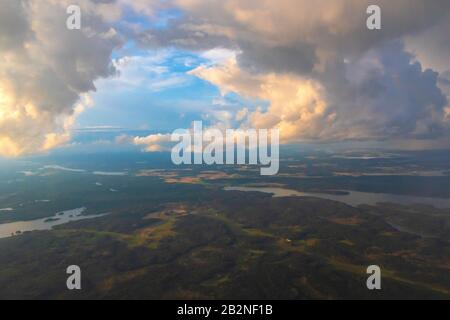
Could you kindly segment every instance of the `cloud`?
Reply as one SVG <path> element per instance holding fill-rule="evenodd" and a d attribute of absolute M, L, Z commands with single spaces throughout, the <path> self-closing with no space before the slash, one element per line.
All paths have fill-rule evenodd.
<path fill-rule="evenodd" d="M 271 128 L 275 127 L 280 128 L 283 140 L 289 140 L 301 136 L 306 137 L 316 135 L 318 130 L 315 128 L 317 120 L 321 122 L 324 118 L 328 117 L 327 104 L 322 97 L 322 89 L 319 83 L 289 74 L 272 74 L 256 75 L 240 69 L 235 59 L 230 59 L 224 65 L 212 67 L 200 67 L 192 71 L 191 73 L 218 86 L 224 95 L 230 92 L 235 92 L 246 97 L 270 101 L 270 105 L 267 111 L 260 110 L 261 108 L 249 113 L 246 108 L 236 112 L 235 119 L 242 121 L 244 126 L 255 128 Z"/>
<path fill-rule="evenodd" d="M 417 139 L 436 139 L 445 134 L 448 135 L 448 127 L 444 120 L 444 111 L 448 101 L 438 85 L 438 73 L 430 69 L 425 69 L 410 53 L 406 52 L 401 41 L 393 41 L 374 49 L 370 50 L 360 58 L 346 65 L 343 70 L 325 74 L 322 78 L 327 88 L 329 98 L 332 103 L 331 108 L 336 109 L 337 116 L 334 131 L 336 137 L 346 137 L 354 130 L 359 133 L 357 138 L 366 139 L 390 139 L 394 138 Z"/>
<path fill-rule="evenodd" d="M 98 82 L 98 87 L 105 91 L 109 90 L 124 91 L 134 90 L 138 89 L 155 92 L 162 91 L 168 88 L 182 87 L 190 81 L 189 77 L 184 72 L 175 72 L 171 70 L 171 65 L 173 57 L 173 53 L 169 50 L 162 50 L 158 51 L 149 51 L 142 55 L 126 56 L 113 60 L 113 65 L 117 71 L 118 76 L 113 78 L 103 79 Z"/>
<path fill-rule="evenodd" d="M 143 15 L 149 17 L 155 17 L 158 11 L 170 7 L 170 1 L 150 0 L 118 0 L 118 7 L 121 8 L 121 11 L 124 11 L 124 7 L 127 7 L 133 10 L 135 14 Z"/>
<path fill-rule="evenodd" d="M 291 73 L 272 73 L 256 74 L 240 67 L 235 58 L 221 65 L 194 69 L 191 73 L 218 86 L 223 94 L 234 92 L 246 97 L 270 101 L 267 111 L 259 108 L 250 112 L 244 109 L 236 114 L 244 126 L 258 128 L 279 128 L 283 141 L 328 141 L 351 140 L 377 140 L 397 138 L 435 138 L 448 133 L 445 119 L 447 99 L 438 87 L 438 74 L 429 69 L 423 70 L 420 64 L 414 61 L 412 56 L 405 51 L 401 43 L 392 41 L 378 49 L 372 49 L 355 61 L 346 65 L 343 70 L 333 70 L 332 74 L 325 73 L 317 78 L 302 76 Z"/>
<path fill-rule="evenodd" d="M 450 65 L 449 61 L 450 55 L 450 42 L 448 36 L 450 29 L 450 12 L 447 12 L 447 17 L 442 21 L 431 28 L 429 28 L 414 36 L 407 37 L 405 40 L 405 44 L 408 51 L 412 53 L 425 67 L 430 68 L 439 72 L 439 77 L 438 86 L 446 95 L 448 101 L 450 98 Z M 450 104 L 445 109 L 445 118 L 448 124 L 450 121 Z"/>
<path fill-rule="evenodd" d="M 66 11 L 69 1 L 55 1 L 20 0 L 8 1 L 0 7 L 0 52 L 0 155 L 11 156 L 44 151 L 66 142 L 70 139 L 70 130 L 76 117 L 89 104 L 85 94 L 95 90 L 94 80 L 113 75 L 115 71 L 110 59 L 112 51 L 121 44 L 121 40 L 115 31 L 106 22 L 107 8 L 116 6 L 113 2 L 103 1 L 80 1 L 83 15 L 83 29 L 79 31 L 67 30 L 66 25 Z"/>
<path fill-rule="evenodd" d="M 26 39 L 30 37 L 31 35 L 29 28 L 29 24 L 24 9 L 24 3 L 21 1 L 7 1 L 2 4 L 2 8 L 0 11 L 0 30 L 3 30 L 0 34 L 0 50 L 15 50 L 20 48 Z"/>
<path fill-rule="evenodd" d="M 444 86 L 449 80 L 443 76 L 449 58 L 448 41 L 450 2 L 442 0 L 425 3 L 421 0 L 375 1 L 348 0 L 338 1 L 281 0 L 276 2 L 268 0 L 227 1 L 175 0 L 176 4 L 185 11 L 184 18 L 165 30 L 150 30 L 137 37 L 144 46 L 176 46 L 202 52 L 216 48 L 226 48 L 235 53 L 236 57 L 199 67 L 191 73 L 219 87 L 222 93 L 234 92 L 246 97 L 268 101 L 269 107 L 236 114 L 242 126 L 269 127 L 275 126 L 282 129 L 281 136 L 287 141 L 383 140 L 388 139 L 438 139 L 443 135 L 448 135 L 448 103 Z M 378 4 L 382 10 L 382 30 L 373 32 L 366 28 L 366 9 L 369 4 Z M 429 61 L 437 61 L 433 57 L 439 55 L 440 69 L 431 63 L 421 66 L 425 56 L 411 54 L 413 48 L 428 48 L 422 43 L 434 43 L 439 53 L 429 54 Z"/>
<path fill-rule="evenodd" d="M 240 65 L 258 71 L 282 71 L 309 72 L 323 65 L 339 55 L 357 55 L 377 46 L 382 42 L 414 34 L 427 29 L 444 20 L 450 9 L 450 3 L 445 0 L 439 0 L 425 3 L 421 0 L 398 0 L 394 2 L 389 0 L 348 0 L 336 1 L 320 0 L 312 2 L 308 0 L 249 0 L 245 1 L 235 0 L 224 1 L 218 0 L 174 0 L 173 3 L 185 12 L 184 18 L 168 29 L 158 30 L 150 30 L 140 35 L 140 39 L 148 45 L 165 46 L 178 46 L 200 50 L 217 47 L 223 47 L 242 50 L 238 58 Z M 378 4 L 382 9 L 382 30 L 375 32 L 366 29 L 366 8 L 371 4 Z"/>
<path fill-rule="evenodd" d="M 144 146 L 144 150 L 148 152 L 156 152 L 167 151 L 171 150 L 172 146 L 173 146 L 173 142 L 171 142 L 171 134 L 154 134 L 144 137 L 134 137 L 128 138 L 131 143 L 138 146 Z M 122 139 L 127 139 L 127 137 L 121 137 L 122 141 L 125 141 Z"/>
<path fill-rule="evenodd" d="M 112 52 L 130 40 L 149 49 L 174 48 L 193 50 L 209 62 L 190 73 L 218 86 L 222 93 L 233 92 L 252 99 L 267 101 L 266 105 L 241 109 L 229 108 L 203 110 L 203 117 L 217 120 L 215 126 L 231 125 L 280 128 L 285 141 L 328 140 L 438 139 L 448 133 L 450 110 L 448 99 L 450 92 L 450 78 L 448 34 L 450 27 L 450 2 L 446 0 L 425 1 L 421 0 L 317 0 L 313 2 L 309 0 L 207 0 L 78 0 L 83 16 L 83 30 L 71 32 L 65 28 L 67 6 L 75 1 L 63 0 L 18 0 L 5 2 L 0 9 L 0 155 L 12 156 L 43 151 L 67 142 L 77 115 L 91 104 L 87 94 L 96 90 L 97 80 L 121 74 L 118 78 L 100 84 L 110 83 L 114 88 L 140 87 L 156 91 L 185 84 L 189 76 L 174 75 L 153 60 L 149 50 L 144 57 L 133 56 L 111 59 Z M 161 28 L 145 28 L 152 19 L 157 20 L 159 11 L 174 8 L 183 11 L 179 19 Z M 366 9 L 369 4 L 378 4 L 382 10 L 382 30 L 374 32 L 366 29 Z M 155 137 L 145 141 L 135 140 L 143 145 L 157 144 L 164 137 Z"/>

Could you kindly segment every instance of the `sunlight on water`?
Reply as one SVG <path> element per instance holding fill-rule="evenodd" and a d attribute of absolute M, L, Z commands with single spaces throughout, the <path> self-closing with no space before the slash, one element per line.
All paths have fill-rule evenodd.
<path fill-rule="evenodd" d="M 405 205 L 421 204 L 430 205 L 439 208 L 450 208 L 450 199 L 440 198 L 420 197 L 401 195 L 377 193 L 373 193 L 353 191 L 343 191 L 348 194 L 337 195 L 333 194 L 300 192 L 298 191 L 284 188 L 264 187 L 227 187 L 223 190 L 228 191 L 259 192 L 273 194 L 274 197 L 287 197 L 291 196 L 306 197 L 313 197 L 342 202 L 352 206 L 356 206 L 364 204 L 371 205 L 375 205 L 378 203 L 393 203 Z"/>
<path fill-rule="evenodd" d="M 0 238 L 5 238 L 10 237 L 16 234 L 30 231 L 43 230 L 50 230 L 55 226 L 64 224 L 68 222 L 101 217 L 107 214 L 91 215 L 81 215 L 85 212 L 86 208 L 83 207 L 71 210 L 64 211 L 57 214 L 51 217 L 44 218 L 30 221 L 22 221 L 10 223 L 0 224 Z"/>

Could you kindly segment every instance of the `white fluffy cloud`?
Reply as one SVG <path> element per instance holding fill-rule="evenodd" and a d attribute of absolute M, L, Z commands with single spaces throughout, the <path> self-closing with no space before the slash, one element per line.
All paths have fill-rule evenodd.
<path fill-rule="evenodd" d="M 144 150 L 148 152 L 155 152 L 166 151 L 170 150 L 173 145 L 173 142 L 171 142 L 171 134 L 153 134 L 145 137 L 136 137 L 132 138 L 128 137 L 123 137 L 126 139 L 131 139 L 131 143 L 138 146 L 144 146 Z"/>
<path fill-rule="evenodd" d="M 318 135 L 323 121 L 332 121 L 334 116 L 328 109 L 327 103 L 323 97 L 323 89 L 319 83 L 290 74 L 272 74 L 256 75 L 240 69 L 235 59 L 231 58 L 223 65 L 211 67 L 200 67 L 192 71 L 191 73 L 216 85 L 220 88 L 223 94 L 234 92 L 251 98 L 270 101 L 269 109 L 265 111 L 258 109 L 250 114 L 246 108 L 236 113 L 236 118 L 246 126 L 254 128 L 271 128 L 276 127 L 280 129 L 284 140 L 290 140 L 301 136 L 305 138 Z"/>

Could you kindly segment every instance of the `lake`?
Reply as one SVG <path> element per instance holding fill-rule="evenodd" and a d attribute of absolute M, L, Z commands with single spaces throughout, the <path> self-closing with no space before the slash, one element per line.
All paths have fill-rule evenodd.
<path fill-rule="evenodd" d="M 342 202 L 355 207 L 364 204 L 371 205 L 375 205 L 378 203 L 393 203 L 405 205 L 420 204 L 430 205 L 439 208 L 450 208 L 450 199 L 444 198 L 418 197 L 405 195 L 361 192 L 341 190 L 341 191 L 349 194 L 338 194 L 314 193 L 302 192 L 285 188 L 275 187 L 225 187 L 224 191 L 230 191 L 257 192 L 267 193 L 271 194 L 275 197 L 288 197 L 292 196 L 305 197 L 313 197 L 325 199 Z"/>
<path fill-rule="evenodd" d="M 50 230 L 55 226 L 64 224 L 69 222 L 100 217 L 104 216 L 106 214 L 92 215 L 82 215 L 86 209 L 85 207 L 71 210 L 63 211 L 58 213 L 53 216 L 40 219 L 28 221 L 22 221 L 14 222 L 10 223 L 0 224 L 0 239 L 10 237 L 19 231 L 22 232 L 42 230 Z"/>

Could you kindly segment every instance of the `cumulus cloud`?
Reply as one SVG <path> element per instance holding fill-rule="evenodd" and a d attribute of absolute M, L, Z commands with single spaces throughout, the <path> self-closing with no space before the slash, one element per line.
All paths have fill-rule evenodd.
<path fill-rule="evenodd" d="M 394 42 L 377 49 L 370 50 L 358 60 L 346 65 L 343 70 L 334 70 L 332 74 L 340 80 L 335 82 L 331 75 L 326 74 L 316 79 L 288 73 L 273 73 L 255 74 L 240 68 L 236 60 L 231 59 L 221 66 L 203 67 L 196 68 L 191 73 L 218 86 L 223 94 L 234 92 L 247 97 L 270 101 L 269 109 L 258 108 L 249 113 L 245 108 L 236 114 L 244 126 L 259 128 L 279 127 L 283 141 L 330 141 L 354 139 L 361 140 L 396 138 L 435 138 L 447 132 L 445 117 L 447 101 L 445 96 L 437 86 L 438 74 L 429 69 L 423 70 L 420 64 L 414 61 L 412 56 L 403 50 L 401 43 Z"/>
<path fill-rule="evenodd" d="M 438 84 L 441 89 L 446 95 L 448 100 L 450 100 L 450 42 L 448 36 L 450 29 L 450 12 L 447 12 L 447 15 L 445 19 L 431 28 L 425 30 L 414 36 L 410 36 L 406 38 L 405 43 L 407 50 L 414 54 L 417 60 L 421 62 L 425 67 L 430 68 L 439 72 L 439 79 Z M 450 123 L 450 104 L 445 109 L 445 120 Z"/>
<path fill-rule="evenodd" d="M 284 141 L 369 139 L 435 139 L 448 134 L 450 111 L 448 100 L 450 93 L 450 78 L 448 34 L 450 30 L 450 2 L 446 0 L 425 1 L 421 0 L 315 0 L 226 0 L 79 0 L 75 2 L 82 7 L 83 28 L 80 32 L 65 29 L 66 7 L 75 1 L 64 0 L 17 0 L 4 2 L 0 9 L 0 155 L 18 155 L 46 150 L 69 140 L 71 128 L 77 115 L 90 104 L 86 94 L 96 89 L 95 80 L 116 75 L 117 68 L 125 70 L 123 77 L 114 83 L 123 87 L 138 85 L 157 90 L 167 85 L 177 85 L 186 78 L 157 78 L 164 70 L 150 69 L 157 82 L 136 78 L 139 64 L 152 65 L 149 57 L 119 58 L 114 66 L 111 59 L 112 51 L 131 38 L 142 46 L 156 48 L 176 47 L 196 51 L 210 62 L 190 73 L 216 85 L 223 93 L 234 92 L 249 98 L 267 101 L 268 107 L 204 111 L 217 121 L 216 126 L 231 125 L 280 128 Z M 140 18 L 154 18 L 160 9 L 177 8 L 183 11 L 182 17 L 163 28 L 144 30 L 145 24 L 139 25 Z M 378 4 L 382 10 L 382 30 L 369 32 L 366 27 L 366 9 L 369 4 Z M 152 146 L 165 141 L 163 136 L 133 141 L 135 144 Z M 119 22 L 125 12 L 131 12 L 139 18 Z"/>
<path fill-rule="evenodd" d="M 171 134 L 153 134 L 145 137 L 139 137 L 129 138 L 134 145 L 140 146 L 144 146 L 144 150 L 148 152 L 152 152 L 169 151 L 173 145 L 171 141 Z"/>
<path fill-rule="evenodd" d="M 242 51 L 238 58 L 240 64 L 256 71 L 289 71 L 306 72 L 322 65 L 339 54 L 353 55 L 364 52 L 376 46 L 381 42 L 417 33 L 430 27 L 445 19 L 450 9 L 450 3 L 445 0 L 426 2 L 419 0 L 399 0 L 395 1 L 385 0 L 348 0 L 336 1 L 320 0 L 312 2 L 308 0 L 249 0 L 245 1 L 235 0 L 224 1 L 218 0 L 173 0 L 174 4 L 183 9 L 186 13 L 184 18 L 167 30 L 150 30 L 141 35 L 141 39 L 149 45 L 176 45 L 196 49 L 201 49 L 221 46 L 237 48 Z M 371 4 L 377 4 L 382 8 L 383 28 L 375 33 L 366 29 L 366 8 Z"/>
<path fill-rule="evenodd" d="M 86 99 L 85 94 L 95 89 L 94 81 L 98 78 L 112 76 L 115 72 L 110 62 L 111 51 L 120 45 L 121 41 L 115 30 L 105 22 L 113 11 L 105 10 L 116 5 L 107 1 L 79 1 L 83 11 L 83 29 L 79 31 L 66 29 L 66 11 L 69 1 L 54 1 L 20 0 L 18 1 L 6 1 L 0 8 L 0 52 L 0 155 L 13 156 L 47 150 L 68 141 L 70 137 L 70 130 L 76 117 L 89 103 Z"/>
<path fill-rule="evenodd" d="M 284 141 L 293 141 L 415 139 L 437 139 L 448 134 L 449 107 L 445 88 L 449 82 L 445 72 L 449 67 L 450 49 L 448 45 L 450 2 L 443 0 L 425 2 L 420 0 L 376 1 L 354 0 L 332 1 L 282 0 L 274 2 L 269 0 L 228 1 L 174 0 L 186 13 L 185 17 L 167 30 L 149 31 L 140 35 L 141 43 L 148 46 L 176 46 L 202 51 L 217 47 L 227 48 L 236 53 L 235 58 L 198 68 L 190 73 L 218 86 L 223 93 L 234 92 L 243 96 L 268 101 L 269 108 L 245 109 L 235 114 L 242 126 L 279 127 Z M 373 32 L 366 28 L 366 9 L 369 4 L 378 4 L 382 10 L 382 30 Z M 437 51 L 425 57 L 427 43 L 433 43 Z"/>
<path fill-rule="evenodd" d="M 235 119 L 241 121 L 244 126 L 255 128 L 271 128 L 276 127 L 280 129 L 284 140 L 289 140 L 301 136 L 307 137 L 317 135 L 319 130 L 317 121 L 322 122 L 323 119 L 334 117 L 328 111 L 327 103 L 323 98 L 322 88 L 319 83 L 293 75 L 285 74 L 266 74 L 262 75 L 252 74 L 244 70 L 240 69 L 235 59 L 230 59 L 223 65 L 211 67 L 200 67 L 192 71 L 191 73 L 216 85 L 221 89 L 222 93 L 235 92 L 243 96 L 270 101 L 269 109 L 265 111 L 259 108 L 249 114 L 248 109 L 243 109 L 236 113 Z"/>

